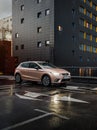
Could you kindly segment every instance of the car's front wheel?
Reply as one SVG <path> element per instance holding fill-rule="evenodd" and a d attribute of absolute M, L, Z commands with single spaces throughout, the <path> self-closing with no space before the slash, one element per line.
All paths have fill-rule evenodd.
<path fill-rule="evenodd" d="M 16 83 L 21 83 L 22 82 L 21 75 L 17 73 L 15 76 L 15 79 Z"/>
<path fill-rule="evenodd" d="M 47 87 L 51 85 L 51 80 L 49 76 L 48 75 L 44 75 L 42 78 L 42 82 L 43 86 Z"/>

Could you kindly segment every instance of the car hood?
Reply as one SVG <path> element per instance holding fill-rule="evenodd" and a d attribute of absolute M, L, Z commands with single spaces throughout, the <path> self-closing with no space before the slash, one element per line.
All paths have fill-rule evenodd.
<path fill-rule="evenodd" d="M 51 72 L 54 73 L 52 72 L 63 73 L 69 73 L 67 70 L 58 68 L 49 68 L 51 69 L 47 68 L 49 69 L 43 69 L 46 71 Z"/>

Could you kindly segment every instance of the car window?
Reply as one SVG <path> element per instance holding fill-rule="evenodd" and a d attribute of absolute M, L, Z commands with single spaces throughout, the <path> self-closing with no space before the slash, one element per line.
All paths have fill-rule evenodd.
<path fill-rule="evenodd" d="M 35 63 L 30 63 L 29 66 L 29 68 L 36 68 L 40 69 L 40 67 Z"/>
<path fill-rule="evenodd" d="M 24 68 L 29 68 L 29 63 L 23 63 L 20 65 Z"/>
<path fill-rule="evenodd" d="M 57 67 L 52 64 L 47 62 L 42 62 L 44 63 L 39 63 L 42 67 L 47 68 L 55 68 Z"/>

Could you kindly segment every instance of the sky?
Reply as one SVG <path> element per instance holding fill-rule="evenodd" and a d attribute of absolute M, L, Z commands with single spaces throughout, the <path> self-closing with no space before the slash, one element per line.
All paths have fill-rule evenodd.
<path fill-rule="evenodd" d="M 12 15 L 12 0 L 0 0 L 0 19 L 5 18 Z"/>

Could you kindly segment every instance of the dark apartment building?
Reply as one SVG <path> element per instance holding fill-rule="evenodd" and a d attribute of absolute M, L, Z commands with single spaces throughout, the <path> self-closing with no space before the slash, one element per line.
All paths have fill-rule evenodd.
<path fill-rule="evenodd" d="M 12 7 L 13 5 L 12 11 L 13 17 L 12 15 L 13 21 L 13 42 L 14 46 L 13 53 L 14 51 L 14 56 L 19 58 L 19 61 L 30 60 L 46 60 L 54 63 L 55 65 L 65 67 L 73 67 L 71 66 L 79 67 L 79 72 L 83 73 L 83 72 L 80 67 L 97 67 L 97 0 L 12 0 Z M 91 74 L 92 70 L 88 68 L 88 73 Z"/>

